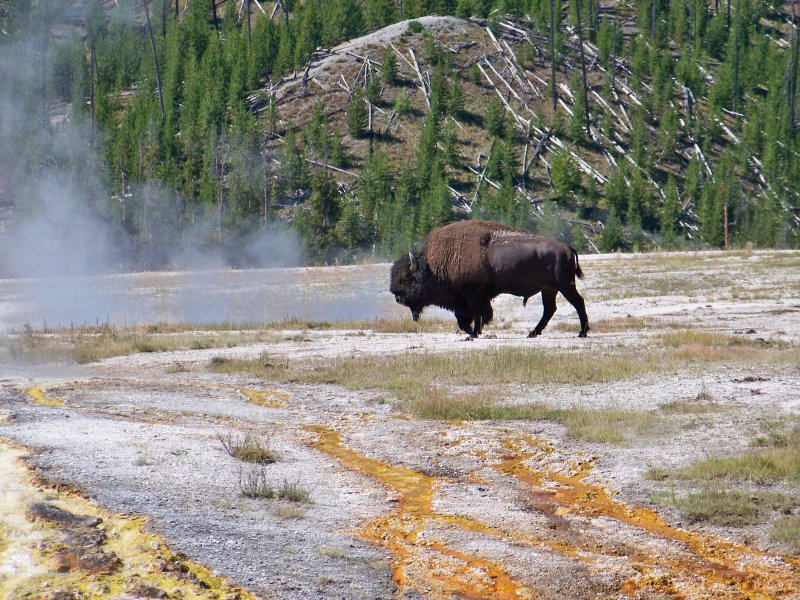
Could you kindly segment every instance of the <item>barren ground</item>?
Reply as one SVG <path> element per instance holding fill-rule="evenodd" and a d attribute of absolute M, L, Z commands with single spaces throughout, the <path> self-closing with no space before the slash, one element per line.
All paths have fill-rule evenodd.
<path fill-rule="evenodd" d="M 294 365 L 324 365 L 337 357 L 480 352 L 496 347 L 534 347 L 552 352 L 553 365 L 594 359 L 621 349 L 653 351 L 664 331 L 691 330 L 735 334 L 793 351 L 800 342 L 800 252 L 726 253 L 581 257 L 587 278 L 579 283 L 591 321 L 617 323 L 578 339 L 575 311 L 559 296 L 559 309 L 542 338 L 526 339 L 542 310 L 535 297 L 524 310 L 518 298 L 500 297 L 494 302 L 496 321 L 473 343 L 455 331 L 439 333 L 379 333 L 368 330 L 274 330 L 267 341 L 253 345 L 122 356 L 84 365 L 6 366 L 0 394 L 0 596 L 15 598 L 275 597 L 282 598 L 490 597 L 535 598 L 800 597 L 800 559 L 769 538 L 767 525 L 720 527 L 686 521 L 672 503 L 656 503 L 658 495 L 686 493 L 698 485 L 684 480 L 655 481 L 644 476 L 650 469 L 674 470 L 706 457 L 740 455 L 771 423 L 800 416 L 800 359 L 752 365 L 740 360 L 701 362 L 604 383 L 501 385 L 504 404 L 545 403 L 553 408 L 609 408 L 660 414 L 659 426 L 617 444 L 583 442 L 554 421 L 449 421 L 415 418 L 384 389 L 350 389 L 331 383 L 276 382 L 210 370 L 211 358 L 268 358 Z M 388 265 L 235 273 L 223 287 L 230 297 L 249 281 L 263 281 L 266 293 L 284 288 L 278 318 L 291 314 L 288 290 L 302 290 L 303 306 L 335 306 L 335 316 L 356 317 L 358 305 L 382 316 L 411 319 L 387 294 Z M 270 437 L 280 460 L 264 468 L 272 484 L 294 483 L 310 492 L 312 503 L 242 497 L 239 480 L 249 467 L 225 453 L 217 436 L 249 432 Z M 0 282 L 5 310 L 24 314 L 26 295 Z M 712 398 L 714 410 L 665 413 L 663 405 Z M 146 303 L 148 286 L 163 289 L 166 275 L 136 275 L 136 297 Z M 798 496 L 795 483 L 779 482 L 752 488 Z"/>

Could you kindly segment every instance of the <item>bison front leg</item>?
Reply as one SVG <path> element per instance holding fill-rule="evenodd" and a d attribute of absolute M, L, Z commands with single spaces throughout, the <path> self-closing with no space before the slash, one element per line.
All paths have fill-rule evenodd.
<path fill-rule="evenodd" d="M 562 294 L 575 308 L 579 316 L 581 328 L 578 337 L 587 337 L 587 333 L 589 329 L 588 317 L 585 308 L 585 304 L 583 299 L 573 284 L 573 285 L 560 290 Z"/>
<path fill-rule="evenodd" d="M 469 313 L 460 312 L 456 311 L 455 314 L 459 328 L 471 337 L 476 337 L 473 330 L 472 325 L 472 315 Z"/>
<path fill-rule="evenodd" d="M 541 318 L 535 329 L 530 332 L 528 337 L 531 338 L 541 335 L 543 330 L 547 325 L 555 312 L 557 308 L 556 301 L 557 290 L 546 288 L 541 290 L 543 307 L 543 313 Z"/>
<path fill-rule="evenodd" d="M 472 337 L 478 337 L 482 332 L 482 328 L 484 324 L 488 324 L 493 319 L 493 311 L 490 300 L 483 298 L 475 298 L 469 302 L 474 324 Z"/>

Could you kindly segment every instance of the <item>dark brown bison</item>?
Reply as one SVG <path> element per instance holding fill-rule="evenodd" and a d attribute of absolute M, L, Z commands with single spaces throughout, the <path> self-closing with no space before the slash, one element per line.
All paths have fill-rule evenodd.
<path fill-rule="evenodd" d="M 486 323 L 494 317 L 490 300 L 503 293 L 522 296 L 524 306 L 532 295 L 542 292 L 543 316 L 528 337 L 539 336 L 556 310 L 556 296 L 559 291 L 576 309 L 581 323 L 579 337 L 585 337 L 589 328 L 583 297 L 576 290 L 575 279 L 583 277 L 576 250 L 561 242 L 490 221 L 462 221 L 432 230 L 425 239 L 421 252 L 403 255 L 392 265 L 390 290 L 399 304 L 409 307 L 415 322 L 426 306 L 435 305 L 454 312 L 459 327 L 472 337 L 477 337 Z"/>

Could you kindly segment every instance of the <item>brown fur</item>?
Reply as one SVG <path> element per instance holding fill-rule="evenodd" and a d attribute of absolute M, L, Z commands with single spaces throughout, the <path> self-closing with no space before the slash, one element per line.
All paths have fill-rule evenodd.
<path fill-rule="evenodd" d="M 575 288 L 575 278 L 583 276 L 575 249 L 558 241 L 489 221 L 461 221 L 432 230 L 426 238 L 421 253 L 401 256 L 391 267 L 390 290 L 398 303 L 408 306 L 416 321 L 426 306 L 436 305 L 454 312 L 461 329 L 474 337 L 480 334 L 483 325 L 492 319 L 491 300 L 499 294 L 511 294 L 523 297 L 523 304 L 533 295 L 542 293 L 543 311 L 542 318 L 529 336 L 539 336 L 556 310 L 556 294 L 560 292 L 575 308 L 581 321 L 580 337 L 585 337 L 589 327 L 583 299 Z"/>
<path fill-rule="evenodd" d="M 485 275 L 490 269 L 486 247 L 496 234 L 505 232 L 531 235 L 526 232 L 494 222 L 475 220 L 457 222 L 432 230 L 424 241 L 423 252 L 433 273 L 439 278 L 447 281 L 456 286 L 485 283 Z"/>

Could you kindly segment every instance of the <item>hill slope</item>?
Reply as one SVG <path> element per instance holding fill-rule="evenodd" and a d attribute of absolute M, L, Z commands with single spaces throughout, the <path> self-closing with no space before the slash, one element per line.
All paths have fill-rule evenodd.
<path fill-rule="evenodd" d="M 311 260 L 350 260 L 364 254 L 391 255 L 414 244 L 430 228 L 453 219 L 478 216 L 503 220 L 569 241 L 582 250 L 726 245 L 797 246 L 798 227 L 797 53 L 791 6 L 740 0 L 739 8 L 684 1 L 623 4 L 588 1 L 562 4 L 555 20 L 554 56 L 550 51 L 549 9 L 546 2 L 500 2 L 498 7 L 446 2 L 436 9 L 472 17 L 425 16 L 426 2 L 404 2 L 405 21 L 391 2 L 341 0 L 296 2 L 287 18 L 271 2 L 254 7 L 241 4 L 181 7 L 176 18 L 172 5 L 150 7 L 158 70 L 156 74 L 148 33 L 134 4 L 87 6 L 83 25 L 50 47 L 45 96 L 51 113 L 69 113 L 68 127 L 32 134 L 31 108 L 41 104 L 41 86 L 27 78 L 28 92 L 11 97 L 28 127 L 10 126 L 13 139 L 42 136 L 46 143 L 26 150 L 25 165 L 15 150 L 0 156 L 7 174 L 0 186 L 17 207 L 37 204 L 12 191 L 50 160 L 65 168 L 92 173 L 89 208 L 116 226 L 129 262 L 151 266 L 171 263 L 175 233 L 221 251 L 239 266 L 258 260 L 236 254 L 243 241 L 277 220 L 300 231 Z M 43 149 L 67 129 L 80 132 L 87 162 L 76 166 L 75 151 L 57 156 Z M 5 45 L 19 44 L 27 29 L 7 16 Z M 4 64 L 4 71 L 18 72 L 20 64 Z"/>

